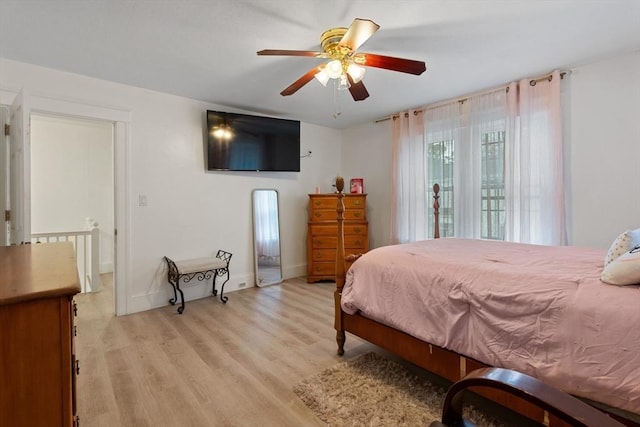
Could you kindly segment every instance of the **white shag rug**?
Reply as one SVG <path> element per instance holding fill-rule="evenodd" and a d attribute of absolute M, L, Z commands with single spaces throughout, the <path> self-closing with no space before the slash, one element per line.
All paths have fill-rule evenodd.
<path fill-rule="evenodd" d="M 297 396 L 323 421 L 329 426 L 335 427 L 358 426 L 428 426 L 432 421 L 441 420 L 441 410 L 446 390 L 438 387 L 427 380 L 412 373 L 399 363 L 385 358 L 375 353 L 368 353 L 351 360 L 340 363 L 304 380 L 293 389 Z M 504 426 L 472 407 L 464 407 L 465 417 L 479 426 L 500 427 Z"/>

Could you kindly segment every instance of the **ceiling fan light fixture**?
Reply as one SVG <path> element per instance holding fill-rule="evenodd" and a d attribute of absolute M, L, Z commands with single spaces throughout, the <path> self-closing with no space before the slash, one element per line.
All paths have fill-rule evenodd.
<path fill-rule="evenodd" d="M 343 73 L 343 69 L 341 61 L 336 59 L 331 61 L 327 63 L 323 70 L 324 71 L 325 71 L 330 78 L 335 79 L 340 78 L 340 77 Z"/>
<path fill-rule="evenodd" d="M 347 68 L 347 72 L 351 77 L 354 83 L 359 83 L 362 79 L 364 75 L 366 70 L 365 67 L 358 65 L 354 63 L 350 63 Z"/>
<path fill-rule="evenodd" d="M 322 85 L 326 87 L 327 83 L 328 82 L 330 78 L 328 74 L 325 70 L 324 67 L 323 69 L 314 75 L 314 76 Z"/>
<path fill-rule="evenodd" d="M 362 81 L 366 67 L 371 67 L 417 75 L 421 75 L 426 69 L 425 62 L 369 53 L 358 52 L 359 48 L 380 28 L 378 24 L 368 19 L 355 18 L 349 28 L 341 27 L 331 28 L 320 35 L 322 52 L 305 50 L 287 50 L 265 49 L 257 52 L 258 55 L 298 56 L 327 59 L 326 63 L 314 66 L 280 93 L 283 97 L 291 95 L 315 78 L 324 86 L 332 79 L 334 90 L 349 90 L 354 101 L 361 101 L 368 98 L 369 94 Z"/>

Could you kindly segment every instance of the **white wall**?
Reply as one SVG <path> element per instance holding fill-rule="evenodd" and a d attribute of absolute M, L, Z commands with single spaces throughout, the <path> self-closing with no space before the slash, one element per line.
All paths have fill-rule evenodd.
<path fill-rule="evenodd" d="M 618 234 L 627 229 L 640 227 L 640 192 L 638 185 L 640 181 L 640 51 L 578 68 L 570 76 L 570 90 L 571 102 L 570 115 L 566 121 L 570 128 L 571 195 L 572 199 L 571 219 L 574 244 L 601 247 L 608 247 Z"/>
<path fill-rule="evenodd" d="M 342 151 L 343 165 L 343 173 L 347 184 L 352 177 L 364 177 L 364 189 L 367 194 L 367 214 L 369 222 L 369 235 L 371 248 L 387 245 L 391 243 L 391 212 L 390 207 L 392 183 L 391 178 L 391 145 L 392 131 L 391 120 L 368 124 L 344 130 L 342 135 L 343 143 Z"/>
<path fill-rule="evenodd" d="M 127 283 L 116 284 L 126 287 L 126 312 L 130 313 L 165 305 L 170 295 L 170 287 L 166 281 L 164 255 L 180 258 L 210 256 L 221 248 L 234 254 L 230 264 L 231 278 L 224 292 L 236 290 L 242 281 L 250 286 L 254 283 L 251 217 L 251 190 L 255 188 L 275 188 L 280 192 L 282 235 L 282 259 L 285 278 L 306 275 L 306 250 L 307 196 L 318 186 L 327 192 L 340 166 L 341 131 L 302 123 L 301 152 L 312 151 L 311 157 L 301 159 L 301 173 L 248 173 L 204 172 L 204 118 L 206 109 L 231 109 L 216 105 L 3 59 L 0 59 L 0 90 L 3 94 L 2 103 L 8 103 L 6 94 L 23 88 L 34 99 L 59 99 L 91 106 L 102 106 L 130 112 L 128 165 L 119 165 L 128 169 L 128 236 L 119 235 L 117 239 L 128 238 L 127 256 L 130 265 Z M 195 285 L 184 289 L 187 299 L 205 296 L 210 293 L 210 286 Z M 147 195 L 147 206 L 138 206 L 138 195 Z M 49 101 L 46 105 L 57 105 Z"/>
<path fill-rule="evenodd" d="M 100 273 L 111 272 L 113 267 L 114 193 L 113 160 L 113 123 L 73 119 L 61 117 L 33 114 L 31 120 L 31 233 L 71 231 L 87 230 L 86 218 L 91 218 L 97 222 L 100 232 Z"/>
<path fill-rule="evenodd" d="M 607 248 L 619 233 L 627 229 L 640 227 L 640 193 L 638 186 L 640 167 L 640 51 L 630 54 L 579 67 L 568 76 L 569 92 L 564 121 L 568 157 L 567 162 L 570 185 L 567 191 L 569 214 L 570 244 Z M 371 248 L 390 244 L 391 166 L 391 120 L 380 123 L 372 123 L 343 131 L 343 172 L 345 176 L 361 176 L 365 178 L 370 225 Z"/>

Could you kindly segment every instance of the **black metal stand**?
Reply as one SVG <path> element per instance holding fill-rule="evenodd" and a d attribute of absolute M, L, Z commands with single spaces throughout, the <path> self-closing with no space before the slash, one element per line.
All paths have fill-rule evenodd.
<path fill-rule="evenodd" d="M 174 293 L 174 297 L 168 300 L 171 305 L 175 305 L 178 300 L 178 291 L 180 295 L 181 306 L 176 310 L 180 314 L 184 313 L 185 305 L 184 294 L 180 287 L 180 283 L 185 284 L 189 283 L 194 278 L 199 281 L 205 281 L 213 278 L 212 283 L 212 294 L 217 297 L 218 293 L 216 287 L 216 278 L 220 276 L 226 275 L 226 280 L 221 284 L 220 299 L 222 303 L 228 302 L 228 297 L 223 295 L 225 285 L 229 279 L 229 265 L 232 254 L 219 249 L 215 257 L 224 262 L 225 266 L 207 270 L 191 272 L 181 272 L 174 261 L 166 256 L 164 258 L 167 263 L 168 269 L 168 283 L 172 286 Z"/>

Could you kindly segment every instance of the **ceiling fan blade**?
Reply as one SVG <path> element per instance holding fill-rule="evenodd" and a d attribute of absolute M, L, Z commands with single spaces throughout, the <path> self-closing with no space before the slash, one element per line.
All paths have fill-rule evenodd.
<path fill-rule="evenodd" d="M 293 50 L 282 50 L 266 49 L 257 52 L 257 55 L 262 56 L 294 56 L 317 57 L 325 57 L 326 54 L 323 52 L 307 51 Z"/>
<path fill-rule="evenodd" d="M 316 74 L 321 70 L 321 66 L 317 66 L 310 70 L 284 90 L 280 94 L 283 96 L 288 96 L 293 94 L 314 78 L 315 74 Z"/>
<path fill-rule="evenodd" d="M 375 33 L 380 27 L 380 26 L 371 20 L 356 18 L 346 32 L 338 44 L 339 47 L 346 46 L 354 52 Z"/>
<path fill-rule="evenodd" d="M 367 66 L 385 69 L 412 74 L 417 75 L 421 75 L 426 69 L 425 62 L 413 60 L 366 53 L 360 53 L 355 56 L 357 56 L 356 63 Z M 359 58 L 363 58 L 365 62 L 360 62 Z"/>
<path fill-rule="evenodd" d="M 369 93 L 362 82 L 354 83 L 350 75 L 346 74 L 350 84 L 349 90 L 352 96 L 355 101 L 361 101 L 369 97 Z"/>

